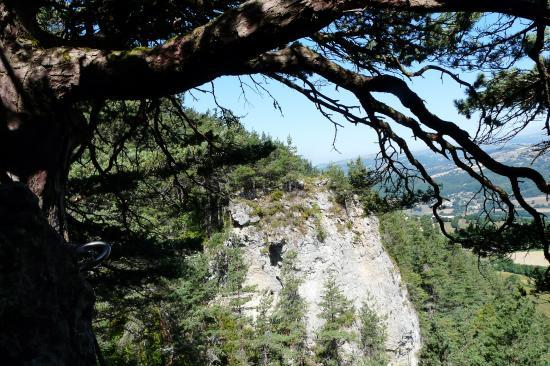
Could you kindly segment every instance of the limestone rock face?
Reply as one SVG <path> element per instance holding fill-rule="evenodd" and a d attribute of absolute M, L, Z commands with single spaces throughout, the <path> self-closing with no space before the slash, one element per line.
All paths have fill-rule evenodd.
<path fill-rule="evenodd" d="M 319 306 L 324 283 L 329 275 L 333 276 L 348 299 L 352 300 L 357 310 L 365 300 L 385 321 L 387 336 L 386 348 L 390 357 L 390 365 L 417 365 L 417 356 L 421 343 L 418 317 L 409 299 L 398 269 L 393 263 L 381 244 L 377 219 L 373 216 L 365 217 L 359 205 L 350 204 L 347 210 L 333 202 L 333 196 L 320 182 L 313 192 L 286 195 L 278 204 L 279 210 L 270 217 L 263 217 L 257 224 L 233 228 L 233 239 L 238 241 L 243 250 L 245 260 L 249 267 L 244 286 L 255 285 L 260 295 L 265 290 L 273 292 L 276 301 L 281 288 L 280 278 L 281 264 L 287 252 L 294 251 L 297 255 L 297 266 L 304 281 L 299 290 L 308 304 L 307 321 L 308 342 L 312 345 L 315 341 L 315 333 L 322 325 Z M 247 311 L 253 316 L 260 299 L 258 294 L 247 305 Z M 305 217 L 302 212 L 315 209 L 316 214 Z"/>
<path fill-rule="evenodd" d="M 229 211 L 231 212 L 231 217 L 235 225 L 240 226 L 245 226 L 245 225 L 258 222 L 261 219 L 256 215 L 251 214 L 253 211 L 251 207 L 247 205 L 242 203 L 232 202 L 229 207 Z"/>

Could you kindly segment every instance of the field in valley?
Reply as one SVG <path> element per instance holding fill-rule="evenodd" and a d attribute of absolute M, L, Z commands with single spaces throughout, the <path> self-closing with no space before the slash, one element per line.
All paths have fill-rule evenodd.
<path fill-rule="evenodd" d="M 542 249 L 537 251 L 519 251 L 512 254 L 510 258 L 514 263 L 527 265 L 542 266 L 548 266 L 548 263 L 544 257 Z"/>

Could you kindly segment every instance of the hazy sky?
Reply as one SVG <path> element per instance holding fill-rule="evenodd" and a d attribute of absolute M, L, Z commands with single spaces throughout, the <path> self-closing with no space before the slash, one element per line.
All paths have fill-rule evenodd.
<path fill-rule="evenodd" d="M 243 86 L 246 96 L 244 96 L 238 79 L 234 77 L 223 77 L 214 82 L 217 100 L 223 106 L 230 109 L 237 115 L 242 117 L 241 121 L 247 129 L 265 133 L 283 141 L 290 135 L 298 149 L 298 153 L 315 164 L 352 158 L 378 152 L 375 133 L 366 126 L 355 126 L 344 121 L 344 128 L 339 128 L 335 145 L 339 152 L 333 150 L 334 126 L 305 97 L 273 80 L 269 80 L 266 87 L 281 106 L 283 115 L 273 107 L 273 101 L 263 90 L 260 95 L 254 90 L 252 81 L 247 77 L 242 78 Z M 469 131 L 475 131 L 475 119 L 468 120 L 456 112 L 453 100 L 464 97 L 464 89 L 445 76 L 442 82 L 440 72 L 431 71 L 423 78 L 416 78 L 408 84 L 426 103 L 429 109 L 440 117 L 454 122 Z M 194 101 L 190 95 L 186 95 L 186 104 L 201 112 L 215 109 L 216 105 L 211 95 L 194 91 L 192 95 L 199 100 Z M 348 103 L 358 105 L 350 94 L 342 90 L 335 91 L 333 87 L 326 86 L 323 90 L 332 96 Z M 424 149 L 423 144 L 412 139 L 412 134 L 403 127 L 395 130 L 409 142 L 413 150 Z M 379 94 L 375 96 L 389 103 L 395 108 L 405 111 L 400 105 L 396 98 L 387 95 Z M 462 75 L 471 81 L 476 75 Z M 204 89 L 211 88 L 205 84 Z M 262 80 L 261 76 L 255 79 Z"/>

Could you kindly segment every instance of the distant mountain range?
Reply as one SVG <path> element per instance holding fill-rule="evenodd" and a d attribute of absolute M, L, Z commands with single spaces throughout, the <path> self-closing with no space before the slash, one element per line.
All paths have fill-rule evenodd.
<path fill-rule="evenodd" d="M 426 168 L 435 181 L 442 185 L 444 196 L 449 197 L 459 193 L 476 192 L 479 188 L 479 184 L 471 178 L 468 174 L 456 167 L 452 161 L 447 159 L 428 150 L 424 150 L 415 152 L 415 156 Z M 536 153 L 533 151 L 531 146 L 533 142 L 540 141 L 540 136 L 530 135 L 532 136 L 524 136 L 499 147 L 489 146 L 483 149 L 498 161 L 513 166 L 530 166 L 537 170 L 548 179 L 550 178 L 550 153 L 538 158 L 533 162 Z M 532 183 L 524 183 L 523 189 L 525 197 L 536 196 L 541 194 Z M 496 184 L 510 189 L 506 178 L 487 172 L 487 176 Z M 347 159 L 327 164 L 320 164 L 316 167 L 322 170 L 333 164 L 338 166 L 347 172 L 347 164 L 352 159 Z M 372 169 L 375 165 L 375 155 L 371 154 L 366 156 L 363 160 L 366 166 Z"/>

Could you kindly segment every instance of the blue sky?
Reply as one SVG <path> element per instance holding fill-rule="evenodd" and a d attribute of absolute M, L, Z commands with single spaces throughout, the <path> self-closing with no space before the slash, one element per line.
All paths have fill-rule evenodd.
<path fill-rule="evenodd" d="M 363 156 L 377 152 L 376 136 L 372 130 L 365 126 L 355 126 L 343 121 L 344 128 L 339 128 L 335 145 L 338 150 L 333 149 L 334 127 L 305 97 L 273 80 L 268 80 L 265 86 L 281 106 L 283 115 L 274 107 L 272 99 L 263 91 L 259 93 L 253 89 L 252 81 L 245 76 L 241 80 L 249 86 L 243 86 L 246 95 L 244 95 L 237 77 L 223 77 L 214 81 L 217 100 L 221 105 L 232 110 L 235 114 L 242 117 L 241 121 L 247 129 L 265 133 L 284 142 L 290 134 L 299 154 L 316 164 L 324 163 Z M 431 111 L 444 119 L 452 121 L 468 131 L 475 131 L 475 119 L 468 120 L 456 112 L 453 101 L 464 96 L 464 89 L 445 76 L 442 81 L 440 72 L 431 71 L 423 78 L 415 78 L 409 85 L 424 100 Z M 194 91 L 193 95 L 197 100 L 193 99 L 190 95 L 186 95 L 185 104 L 201 112 L 215 109 L 216 105 L 212 95 Z M 353 96 L 341 89 L 337 91 L 328 85 L 323 91 L 349 104 L 357 104 Z M 423 144 L 414 140 L 411 133 L 404 128 L 396 128 L 397 132 L 408 141 L 413 150 L 425 149 Z M 379 94 L 376 97 L 405 112 L 395 97 Z M 476 75 L 462 75 L 471 81 Z M 204 85 L 202 89 L 209 89 L 210 85 Z M 255 77 L 257 81 L 262 77 Z"/>

